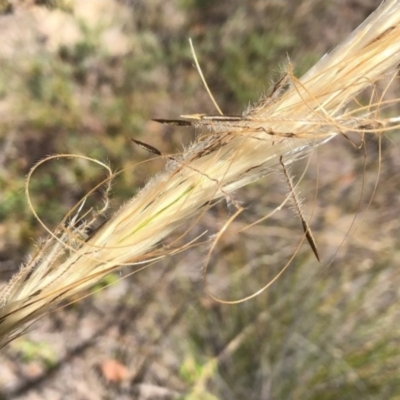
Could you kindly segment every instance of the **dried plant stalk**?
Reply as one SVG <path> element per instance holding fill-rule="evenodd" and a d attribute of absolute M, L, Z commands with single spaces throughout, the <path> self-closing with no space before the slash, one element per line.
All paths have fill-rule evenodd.
<path fill-rule="evenodd" d="M 85 224 L 70 223 L 67 227 L 61 226 L 1 292 L 0 337 L 3 344 L 19 334 L 26 324 L 37 319 L 64 299 L 89 287 L 106 274 L 122 265 L 140 264 L 173 253 L 176 249 L 156 246 L 175 230 L 197 217 L 209 206 L 243 186 L 275 170 L 283 159 L 286 165 L 307 154 L 316 146 L 326 142 L 333 137 L 351 131 L 379 134 L 395 127 L 397 119 L 379 119 L 379 109 L 389 104 L 381 98 L 365 107 L 358 105 L 350 109 L 351 103 L 362 90 L 372 86 L 386 74 L 395 73 L 400 60 L 400 0 L 390 0 L 385 2 L 357 29 L 340 45 L 324 57 L 300 79 L 295 78 L 290 67 L 268 96 L 264 96 L 241 116 L 222 116 L 190 115 L 178 124 L 192 124 L 206 129 L 188 149 L 178 156 L 169 158 L 166 168 L 151 180 L 136 196 L 117 212 L 99 229 L 88 237 Z"/>

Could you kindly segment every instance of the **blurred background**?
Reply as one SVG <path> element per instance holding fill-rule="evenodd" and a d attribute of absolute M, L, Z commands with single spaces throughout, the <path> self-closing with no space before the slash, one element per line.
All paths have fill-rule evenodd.
<path fill-rule="evenodd" d="M 400 220 L 400 165 L 398 132 L 385 135 L 380 142 L 371 136 L 360 150 L 341 137 L 312 152 L 311 158 L 291 166 L 295 181 L 307 170 L 299 186 L 306 216 L 311 225 L 322 261 L 318 263 L 307 244 L 298 245 L 303 235 L 299 218 L 290 206 L 239 235 L 236 230 L 264 217 L 289 194 L 282 174 L 273 174 L 235 194 L 235 198 L 247 211 L 228 229 L 209 259 L 208 288 L 215 296 L 231 301 L 250 295 L 269 282 L 297 251 L 290 267 L 276 283 L 254 299 L 238 305 L 226 305 L 213 301 L 206 293 L 201 273 L 210 246 L 197 246 L 130 276 L 129 267 L 109 275 L 80 300 L 62 307 L 39 321 L 24 335 L 2 350 L 0 357 L 0 399 L 393 399 L 400 398 Z M 130 136 L 150 144 L 165 153 L 178 153 L 196 137 L 192 129 L 159 125 L 151 118 L 176 118 L 185 113 L 216 113 L 194 66 L 187 38 L 192 38 L 207 82 L 225 114 L 239 114 L 281 76 L 289 57 L 298 77 L 355 28 L 378 6 L 381 0 L 220 0 L 29 0 L 0 2 L 0 278 L 2 286 L 26 259 L 45 232 L 29 210 L 24 193 L 25 176 L 36 162 L 52 154 L 77 154 L 96 158 L 120 172 L 112 186 L 110 214 L 129 199 L 163 166 L 159 161 L 135 165 L 152 157 L 130 143 Z M 49 161 L 36 171 L 30 186 L 34 208 L 49 228 L 53 228 L 79 199 L 105 177 L 105 171 L 81 159 Z M 229 204 L 221 203 L 199 221 L 197 232 L 218 232 L 229 216 Z M 400 97 L 396 82 L 388 95 Z"/>

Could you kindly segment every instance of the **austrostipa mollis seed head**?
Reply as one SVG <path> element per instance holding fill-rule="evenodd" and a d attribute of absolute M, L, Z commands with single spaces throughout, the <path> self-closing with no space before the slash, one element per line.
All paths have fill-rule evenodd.
<path fill-rule="evenodd" d="M 109 272 L 126 265 L 141 268 L 149 262 L 158 260 L 181 249 L 173 246 L 163 247 L 157 245 L 178 228 L 194 222 L 201 213 L 220 199 L 230 198 L 237 209 L 232 218 L 241 212 L 240 206 L 230 197 L 234 191 L 281 167 L 281 159 L 285 166 L 306 155 L 317 146 L 327 142 L 335 136 L 355 132 L 361 134 L 381 134 L 396 127 L 398 119 L 380 119 L 380 110 L 399 103 L 399 99 L 387 100 L 376 91 L 377 84 L 384 77 L 394 77 L 400 62 L 400 0 L 388 0 L 357 29 L 345 41 L 324 57 L 300 79 L 296 78 L 290 63 L 282 78 L 267 96 L 263 97 L 240 116 L 209 116 L 201 114 L 189 115 L 180 124 L 197 126 L 203 130 L 195 142 L 179 156 L 167 157 L 167 167 L 154 177 L 140 192 L 97 229 L 91 232 L 86 221 L 90 221 L 90 216 L 85 216 L 80 224 L 73 218 L 78 208 L 71 213 L 72 223 L 63 223 L 20 270 L 0 294 L 0 338 L 4 344 L 20 333 L 25 327 L 69 297 L 90 287 Z M 357 95 L 368 87 L 376 94 L 371 102 L 364 107 L 355 101 Z"/>

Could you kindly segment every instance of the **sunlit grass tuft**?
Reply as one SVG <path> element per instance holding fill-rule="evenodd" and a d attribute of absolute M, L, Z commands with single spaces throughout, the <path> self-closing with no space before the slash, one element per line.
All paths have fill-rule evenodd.
<path fill-rule="evenodd" d="M 185 225 L 190 229 L 199 217 L 214 204 L 224 198 L 229 200 L 235 209 L 226 226 L 244 210 L 231 195 L 238 189 L 308 154 L 319 145 L 327 142 L 335 136 L 356 133 L 361 137 L 369 133 L 380 135 L 398 126 L 398 120 L 381 118 L 380 109 L 397 104 L 398 100 L 384 100 L 386 85 L 380 93 L 377 85 L 383 77 L 393 78 L 400 58 L 400 6 L 397 1 L 387 1 L 343 43 L 323 58 L 300 79 L 296 78 L 290 64 L 281 80 L 277 83 L 268 96 L 264 96 L 239 117 L 218 117 L 199 114 L 189 116 L 189 122 L 206 130 L 181 154 L 165 156 L 149 145 L 143 145 L 149 150 L 158 154 L 166 160 L 166 168 L 152 178 L 136 196 L 99 226 L 96 218 L 105 212 L 108 199 L 95 210 L 81 211 L 87 197 L 73 209 L 48 240 L 44 241 L 32 257 L 1 292 L 0 336 L 4 344 L 20 333 L 25 326 L 46 313 L 62 301 L 91 287 L 107 274 L 122 266 L 129 266 L 138 270 L 153 262 L 182 250 L 191 243 L 183 246 L 172 236 L 174 231 Z M 356 101 L 356 96 L 367 87 L 372 91 L 371 101 L 365 106 Z M 111 178 L 105 181 L 106 188 L 111 182 L 112 174 L 107 165 L 100 162 L 109 172 Z M 27 194 L 29 199 L 29 183 L 35 168 L 28 174 Z"/>

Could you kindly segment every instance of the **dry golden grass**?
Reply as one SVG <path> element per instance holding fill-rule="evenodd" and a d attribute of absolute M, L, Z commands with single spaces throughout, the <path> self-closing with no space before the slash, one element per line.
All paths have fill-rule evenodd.
<path fill-rule="evenodd" d="M 341 44 L 322 59 L 301 78 L 296 78 L 289 63 L 281 79 L 270 92 L 238 117 L 197 115 L 186 116 L 186 121 L 205 130 L 194 143 L 180 154 L 164 156 L 167 166 L 158 174 L 131 200 L 100 226 L 98 220 L 107 207 L 99 207 L 98 211 L 82 211 L 86 197 L 70 213 L 50 237 L 40 245 L 38 251 L 1 291 L 0 335 L 3 345 L 21 333 L 26 326 L 54 308 L 62 301 L 90 287 L 109 272 L 126 265 L 137 271 L 162 258 L 190 247 L 192 242 L 182 246 L 173 235 L 174 231 L 186 225 L 189 232 L 199 216 L 221 199 L 228 198 L 236 209 L 227 225 L 243 211 L 230 195 L 238 189 L 308 154 L 317 146 L 327 142 L 334 137 L 351 133 L 380 135 L 397 127 L 399 120 L 380 118 L 380 109 L 398 104 L 398 100 L 386 100 L 384 96 L 400 61 L 400 2 L 388 0 Z M 370 89 L 372 99 L 365 106 L 357 102 L 356 96 L 366 89 Z M 379 81 L 389 79 L 382 91 L 378 91 Z M 113 175 L 106 165 L 102 164 L 111 175 L 104 183 L 107 188 Z M 29 180 L 35 169 L 28 175 L 27 194 L 29 198 Z M 143 144 L 148 150 L 158 153 L 153 147 Z M 285 202 L 293 195 L 294 187 Z M 218 239 L 218 234 L 210 248 Z"/>

